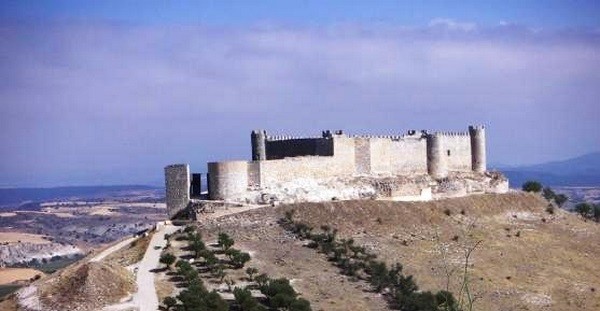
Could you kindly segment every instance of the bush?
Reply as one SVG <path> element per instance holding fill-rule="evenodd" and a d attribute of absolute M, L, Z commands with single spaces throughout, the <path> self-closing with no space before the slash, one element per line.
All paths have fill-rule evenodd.
<path fill-rule="evenodd" d="M 530 192 L 539 193 L 541 190 L 542 192 L 542 184 L 536 181 L 526 181 L 522 186 L 522 190 L 526 192 Z"/>
<path fill-rule="evenodd" d="M 219 233 L 218 238 L 218 246 L 222 248 L 225 252 L 226 251 L 234 245 L 234 241 L 228 234 L 224 233 Z"/>
<path fill-rule="evenodd" d="M 549 201 L 555 200 L 556 194 L 552 189 L 548 187 L 544 187 L 542 191 L 542 194 L 545 199 Z"/>
<path fill-rule="evenodd" d="M 164 306 L 165 304 L 166 310 L 167 311 L 169 311 L 170 310 L 177 305 L 177 301 L 175 298 L 171 297 L 166 297 L 163 301 Z"/>
<path fill-rule="evenodd" d="M 246 262 L 250 261 L 251 258 L 249 254 L 236 249 L 231 248 L 226 251 L 226 255 L 230 258 L 230 262 L 233 268 L 238 269 L 243 268 Z"/>
<path fill-rule="evenodd" d="M 555 204 L 556 203 L 559 207 L 563 207 L 561 206 L 568 201 L 568 197 L 566 195 L 562 194 L 559 194 L 554 197 Z"/>
<path fill-rule="evenodd" d="M 166 268 L 171 268 L 171 265 L 175 262 L 176 258 L 173 254 L 167 253 L 160 256 L 159 262 L 166 265 L 168 267 Z"/>
<path fill-rule="evenodd" d="M 235 288 L 233 292 L 236 304 L 239 306 L 241 311 L 266 311 L 266 308 L 259 304 L 248 289 Z"/>
<path fill-rule="evenodd" d="M 302 298 L 299 298 L 295 300 L 289 305 L 289 311 L 310 311 L 312 310 L 310 304 L 310 302 Z"/>
<path fill-rule="evenodd" d="M 592 214 L 591 215 L 593 207 L 591 204 L 587 203 L 580 203 L 575 206 L 575 211 L 585 218 L 590 218 Z"/>
<path fill-rule="evenodd" d="M 258 273 L 258 269 L 251 267 L 250 267 L 245 270 L 245 271 L 248 276 L 248 279 L 251 281 L 253 281 L 253 275 L 257 273 Z"/>

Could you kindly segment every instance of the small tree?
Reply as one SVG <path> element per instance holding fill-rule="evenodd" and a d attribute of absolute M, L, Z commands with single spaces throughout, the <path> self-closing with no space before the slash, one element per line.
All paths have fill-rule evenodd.
<path fill-rule="evenodd" d="M 171 297 L 167 297 L 163 300 L 163 304 L 164 304 L 166 309 L 164 310 L 169 311 L 177 305 L 177 301 L 175 298 Z"/>
<path fill-rule="evenodd" d="M 225 252 L 226 251 L 234 245 L 234 241 L 228 234 L 224 233 L 219 233 L 218 238 L 218 246 L 222 248 Z"/>
<path fill-rule="evenodd" d="M 542 194 L 545 199 L 549 201 L 555 200 L 556 194 L 552 189 L 548 187 L 544 187 L 542 191 Z"/>
<path fill-rule="evenodd" d="M 257 301 L 252 295 L 249 289 L 246 288 L 242 289 L 236 287 L 233 291 L 236 304 L 239 306 L 242 311 L 266 311 L 266 308 L 259 304 Z"/>
<path fill-rule="evenodd" d="M 255 280 L 259 287 L 261 288 L 265 286 L 269 280 L 269 278 L 266 273 L 259 274 L 261 275 L 256 276 Z"/>
<path fill-rule="evenodd" d="M 555 196 L 554 200 L 556 204 L 560 207 L 562 207 L 562 205 L 568 201 L 568 197 L 566 195 L 562 194 L 559 194 Z"/>
<path fill-rule="evenodd" d="M 575 206 L 575 211 L 585 218 L 590 218 L 592 210 L 592 206 L 588 203 L 580 203 Z"/>
<path fill-rule="evenodd" d="M 542 184 L 536 181 L 526 181 L 522 186 L 522 190 L 526 192 L 530 192 L 539 193 L 541 190 L 542 192 Z"/>
<path fill-rule="evenodd" d="M 251 258 L 249 254 L 244 252 L 239 251 L 239 250 L 230 249 L 227 251 L 233 268 L 238 269 L 243 268 L 246 262 L 250 261 Z"/>
<path fill-rule="evenodd" d="M 195 239 L 190 240 L 189 247 L 190 250 L 194 252 L 194 257 L 197 258 L 201 257 L 201 253 L 206 249 L 206 247 L 203 241 L 199 239 L 193 238 Z"/>
<path fill-rule="evenodd" d="M 170 253 L 166 253 L 160 256 L 159 262 L 166 265 L 167 267 L 167 268 L 171 269 L 171 265 L 176 261 L 176 256 Z"/>
<path fill-rule="evenodd" d="M 259 272 L 257 268 L 249 267 L 245 270 L 245 271 L 248 276 L 248 279 L 251 281 L 253 281 L 253 275 Z"/>
<path fill-rule="evenodd" d="M 289 307 L 289 311 L 310 311 L 312 310 L 310 304 L 310 302 L 302 298 L 298 298 L 291 303 Z"/>
<path fill-rule="evenodd" d="M 593 217 L 596 222 L 600 222 L 600 204 L 596 204 L 593 209 L 592 214 Z"/>

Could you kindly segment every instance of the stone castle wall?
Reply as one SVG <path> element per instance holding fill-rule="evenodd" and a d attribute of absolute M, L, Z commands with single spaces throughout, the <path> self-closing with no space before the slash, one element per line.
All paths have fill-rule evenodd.
<path fill-rule="evenodd" d="M 251 133 L 252 153 L 252 161 L 213 162 L 208 164 L 208 177 L 209 199 L 214 200 L 257 202 L 263 200 L 261 196 L 271 192 L 289 196 L 289 191 L 295 193 L 290 197 L 303 197 L 302 189 L 318 189 L 327 195 L 337 191 L 352 193 L 341 197 L 363 196 L 361 191 L 351 185 L 339 184 L 339 180 L 355 180 L 361 176 L 378 180 L 403 178 L 429 180 L 424 183 L 403 183 L 402 187 L 376 188 L 375 192 L 394 197 L 425 199 L 436 196 L 431 194 L 431 187 L 426 184 L 433 180 L 440 183 L 451 174 L 461 173 L 478 174 L 486 172 L 485 133 L 484 127 L 470 127 L 468 132 L 439 132 L 433 133 L 410 131 L 405 135 L 385 136 L 348 136 L 339 131 L 333 134 L 329 131 L 324 131 L 321 137 L 300 138 L 283 136 L 269 136 L 264 130 L 256 130 Z M 178 211 L 189 199 L 189 168 L 179 165 L 165 167 L 167 186 L 167 205 Z M 329 191 L 324 191 L 333 180 L 336 185 Z M 321 185 L 316 188 L 307 185 L 315 183 Z M 467 186 L 465 193 L 471 193 Z M 187 174 L 187 181 L 182 176 Z M 422 179 L 425 175 L 430 179 Z"/>
<path fill-rule="evenodd" d="M 165 174 L 166 202 L 168 214 L 170 218 L 174 216 L 180 211 L 186 208 L 190 199 L 190 175 L 189 166 L 186 164 L 174 164 L 164 168 Z"/>

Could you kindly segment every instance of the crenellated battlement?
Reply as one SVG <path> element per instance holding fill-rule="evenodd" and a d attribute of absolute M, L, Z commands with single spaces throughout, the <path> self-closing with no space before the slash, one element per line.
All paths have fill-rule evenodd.
<path fill-rule="evenodd" d="M 462 173 L 480 175 L 486 172 L 486 149 L 485 126 L 469 126 L 468 131 L 441 131 L 411 130 L 401 133 L 390 131 L 386 134 L 377 135 L 367 134 L 348 134 L 341 130 L 323 130 L 320 135 L 311 136 L 270 134 L 263 130 L 252 130 L 251 135 L 252 157 L 250 161 L 209 162 L 207 178 L 208 197 L 213 200 L 248 201 L 257 202 L 263 199 L 249 198 L 250 193 L 278 188 L 285 184 L 285 188 L 293 193 L 295 185 L 310 183 L 320 183 L 326 180 L 353 180 L 367 177 L 381 183 L 381 189 L 387 189 L 387 180 L 403 180 L 403 191 L 423 191 L 431 181 L 441 182 L 450 176 Z M 190 197 L 182 195 L 193 190 L 195 196 L 199 194 L 201 174 L 192 174 L 191 182 L 189 171 L 186 165 L 166 166 L 167 199 L 170 211 L 181 208 Z M 395 189 L 389 188 L 390 193 L 394 193 Z M 190 181 L 193 185 L 190 190 Z"/>

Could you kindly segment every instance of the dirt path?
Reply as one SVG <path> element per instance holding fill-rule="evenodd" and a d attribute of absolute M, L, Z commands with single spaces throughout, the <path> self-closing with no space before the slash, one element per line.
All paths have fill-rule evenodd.
<path fill-rule="evenodd" d="M 154 283 L 155 274 L 153 270 L 161 267 L 159 261 L 160 255 L 167 242 L 164 238 L 164 234 L 171 234 L 178 230 L 178 227 L 171 225 L 165 225 L 158 228 L 156 233 L 153 236 L 142 260 L 138 263 L 129 267 L 135 271 L 137 271 L 136 276 L 136 282 L 138 290 L 128 301 L 120 304 L 109 306 L 103 309 L 105 311 L 118 311 L 129 310 L 152 311 L 158 310 L 159 303 Z M 213 213 L 205 213 L 200 220 L 205 219 L 214 219 L 230 215 L 264 207 L 267 205 L 249 205 L 241 207 L 236 207 L 221 209 Z M 108 249 L 97 256 L 103 258 L 114 251 L 108 252 Z M 119 245 L 114 245 L 115 248 Z"/>
<path fill-rule="evenodd" d="M 108 256 L 133 242 L 133 241 L 137 239 L 137 237 L 130 237 L 114 245 L 109 247 L 101 252 L 95 256 L 89 261 L 94 262 L 98 262 L 102 260 Z"/>
<path fill-rule="evenodd" d="M 229 215 L 243 212 L 247 211 L 262 208 L 270 206 L 268 205 L 252 205 L 248 204 L 250 205 L 245 205 L 241 207 L 228 207 L 220 209 L 217 209 L 215 212 L 211 213 L 207 213 L 201 214 L 201 218 L 197 221 L 201 222 L 203 218 L 204 219 L 215 219 Z"/>
<path fill-rule="evenodd" d="M 136 276 L 137 292 L 133 294 L 129 301 L 116 305 L 109 306 L 103 309 L 106 311 L 129 310 L 154 311 L 159 309 L 159 303 L 154 284 L 154 269 L 160 268 L 159 258 L 161 253 L 167 242 L 164 237 L 165 234 L 172 234 L 179 228 L 172 225 L 166 225 L 158 227 L 150 242 L 142 260 L 138 263 L 129 267 L 137 271 Z"/>

